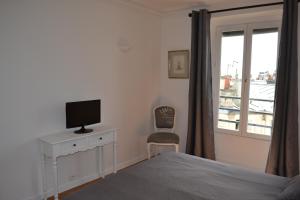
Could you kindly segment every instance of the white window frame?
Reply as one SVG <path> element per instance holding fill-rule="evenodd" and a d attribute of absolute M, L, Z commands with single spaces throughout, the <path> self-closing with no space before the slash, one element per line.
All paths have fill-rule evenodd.
<path fill-rule="evenodd" d="M 279 48 L 280 41 L 281 23 L 279 19 L 275 21 L 256 22 L 231 25 L 216 26 L 215 47 L 215 59 L 216 71 L 217 79 L 215 79 L 216 83 L 216 87 L 217 93 L 214 100 L 215 111 L 215 129 L 217 133 L 233 134 L 233 135 L 258 139 L 266 140 L 270 140 L 271 136 L 257 134 L 255 133 L 250 133 L 247 131 L 248 119 L 249 94 L 250 90 L 250 75 L 251 71 L 252 35 L 254 29 L 273 28 L 278 28 L 278 46 Z M 240 123 L 239 130 L 233 130 L 223 129 L 218 127 L 219 112 L 220 84 L 220 77 L 221 55 L 221 49 L 222 33 L 229 31 L 244 31 L 244 47 L 243 58 L 242 81 L 241 97 L 240 116 Z M 277 53 L 278 56 L 278 50 Z"/>

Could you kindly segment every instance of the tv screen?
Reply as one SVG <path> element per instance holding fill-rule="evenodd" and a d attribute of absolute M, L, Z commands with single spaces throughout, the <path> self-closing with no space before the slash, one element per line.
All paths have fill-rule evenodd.
<path fill-rule="evenodd" d="M 83 101 L 75 102 L 70 102 L 66 103 L 66 128 L 70 128 L 81 127 L 81 129 L 75 132 L 78 133 L 85 133 L 90 132 L 93 130 L 88 130 L 83 126 L 99 123 L 101 122 L 101 114 L 100 116 L 101 110 L 101 100 L 100 99 L 96 100 Z"/>

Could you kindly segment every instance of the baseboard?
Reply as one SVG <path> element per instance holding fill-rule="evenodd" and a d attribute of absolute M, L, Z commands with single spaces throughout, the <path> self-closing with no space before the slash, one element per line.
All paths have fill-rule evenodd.
<path fill-rule="evenodd" d="M 120 170 L 135 164 L 144 160 L 147 158 L 147 155 L 143 155 L 136 157 L 132 159 L 119 163 L 118 162 L 117 169 L 118 170 Z M 104 174 L 107 175 L 111 174 L 112 172 L 113 174 L 113 167 L 111 167 L 109 168 L 104 170 Z"/>
<path fill-rule="evenodd" d="M 99 178 L 98 173 L 96 173 L 91 175 L 83 177 L 80 179 L 72 181 L 65 183 L 64 184 L 59 186 L 59 190 L 60 192 L 68 190 L 81 185 L 87 182 L 89 182 Z M 141 155 L 139 156 L 126 161 L 117 164 L 117 170 L 120 170 L 135 164 L 144 160 L 147 158 L 147 155 Z M 38 194 L 38 195 L 26 198 L 24 199 L 27 200 L 42 200 L 42 194 Z M 113 173 L 113 167 L 111 167 L 109 168 L 104 170 L 104 174 L 107 175 Z M 52 188 L 47 191 L 47 197 L 53 196 L 53 190 Z"/>

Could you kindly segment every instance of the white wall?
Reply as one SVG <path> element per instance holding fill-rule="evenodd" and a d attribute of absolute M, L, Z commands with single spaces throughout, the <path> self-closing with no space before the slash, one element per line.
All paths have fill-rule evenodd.
<path fill-rule="evenodd" d="M 181 137 L 181 151 L 185 151 L 187 127 L 188 96 L 189 84 L 188 80 L 168 79 L 168 67 L 167 52 L 171 50 L 190 49 L 191 37 L 191 21 L 187 14 L 192 10 L 185 10 L 165 15 L 163 16 L 162 25 L 162 31 L 161 74 L 161 102 L 165 103 L 169 103 L 177 108 L 178 118 L 176 131 Z M 242 166 L 248 168 L 264 171 L 270 143 L 269 141 L 249 138 L 219 133 L 215 133 L 216 156 L 217 160 Z M 240 14 L 234 17 L 227 17 L 223 14 L 215 15 L 212 19 L 212 25 L 224 23 L 231 23 L 236 20 L 246 21 L 241 14 L 246 11 L 240 12 L 230 13 L 230 15 L 235 14 Z M 281 18 L 280 12 L 270 10 L 267 12 L 266 8 L 255 10 L 258 11 L 264 11 L 254 15 L 249 10 L 246 16 L 248 17 L 252 15 L 251 19 L 255 20 L 259 19 L 260 20 L 267 16 L 275 20 Z M 212 27 L 212 34 L 214 35 L 214 30 Z M 214 93 L 215 95 L 218 91 L 216 89 Z M 213 73 L 215 73 L 215 68 L 213 68 Z M 213 76 L 213 78 L 217 78 L 217 76 Z"/>
<path fill-rule="evenodd" d="M 0 138 L 0 199 L 15 200 L 37 198 L 41 191 L 38 147 L 37 138 L 44 135 L 65 129 L 65 115 L 64 108 L 65 102 L 98 98 L 102 98 L 102 120 L 104 125 L 108 124 L 119 128 L 118 141 L 118 161 L 122 166 L 145 157 L 145 140 L 151 129 L 151 109 L 157 100 L 159 83 L 160 57 L 161 21 L 159 16 L 151 12 L 112 0 L 57 0 L 45 1 L 35 0 L 19 1 L 1 0 L 0 5 Z M 59 160 L 59 172 L 61 184 L 95 173 L 94 152 L 90 151 Z M 129 52 L 121 52 L 117 44 L 121 37 L 127 40 L 132 47 Z M 106 169 L 110 168 L 109 152 L 106 153 Z"/>
<path fill-rule="evenodd" d="M 180 151 L 184 152 L 185 150 L 186 139 L 187 129 L 188 107 L 188 91 L 189 83 L 188 79 L 168 79 L 168 51 L 177 50 L 190 49 L 191 44 L 190 38 L 191 33 L 190 18 L 188 17 L 188 13 L 184 11 L 169 15 L 163 17 L 162 22 L 161 52 L 161 56 L 160 89 L 160 102 L 163 104 L 168 104 L 174 106 L 176 109 L 176 132 L 180 137 Z"/>
<path fill-rule="evenodd" d="M 0 163 L 0 199 L 18 200 L 25 199 L 38 199 L 40 192 L 40 175 L 37 137 L 65 129 L 65 119 L 64 106 L 65 102 L 97 98 L 102 98 L 102 124 L 109 124 L 120 129 L 118 137 L 118 162 L 121 167 L 145 157 L 145 140 L 152 127 L 151 118 L 151 108 L 158 103 L 166 103 L 176 106 L 178 115 L 176 132 L 181 136 L 180 150 L 185 151 L 187 124 L 188 92 L 188 79 L 167 79 L 167 50 L 190 49 L 190 20 L 187 16 L 190 10 L 175 12 L 162 17 L 145 9 L 122 3 L 118 0 L 62 0 L 42 1 L 36 0 L 20 1 L 1 0 L 0 5 Z M 260 170 L 264 169 L 269 143 L 265 141 L 222 134 L 216 134 L 216 148 L 218 160 Z M 95 173 L 94 152 L 90 151 L 66 158 L 59 159 L 59 181 L 63 186 Z M 127 52 L 121 52 L 117 44 L 120 39 L 126 39 L 132 48 Z M 109 154 L 111 149 L 106 148 L 106 170 L 110 170 L 111 164 Z M 48 184 L 51 189 L 50 179 Z"/>

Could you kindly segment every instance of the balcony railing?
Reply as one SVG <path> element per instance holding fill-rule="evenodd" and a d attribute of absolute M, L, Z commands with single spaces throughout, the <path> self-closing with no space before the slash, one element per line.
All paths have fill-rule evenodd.
<path fill-rule="evenodd" d="M 230 120 L 218 119 L 218 121 L 230 123 L 233 123 L 237 125 L 235 126 L 239 126 L 240 122 L 241 121 L 234 121 Z M 248 123 L 249 126 L 253 126 L 265 128 L 272 128 L 272 126 L 262 125 L 258 124 Z"/>
<path fill-rule="evenodd" d="M 256 101 L 271 102 L 271 103 L 275 101 L 274 100 L 266 99 L 261 99 L 253 98 L 249 98 L 249 100 Z M 227 99 L 225 98 L 234 99 L 239 99 L 240 101 L 241 97 L 232 96 L 228 96 L 220 95 L 220 98 L 224 98 Z"/>
<path fill-rule="evenodd" d="M 272 112 L 262 111 L 256 111 L 250 110 L 247 112 L 254 114 L 259 114 L 273 116 L 273 114 Z M 239 120 L 235 121 L 232 120 L 218 119 L 218 121 L 223 122 L 232 123 L 236 124 L 236 129 L 238 129 L 240 122 Z M 236 108 L 219 107 L 220 110 L 226 110 L 232 112 L 240 112 L 240 109 Z M 249 98 L 250 101 L 255 101 L 268 102 L 273 103 L 274 101 L 275 100 L 265 99 Z M 249 126 L 252 126 L 266 128 L 272 128 L 272 126 L 262 125 L 260 124 L 248 123 Z M 220 98 L 229 99 L 236 99 L 240 100 L 241 98 L 242 97 L 230 96 L 224 96 L 220 95 Z"/>

